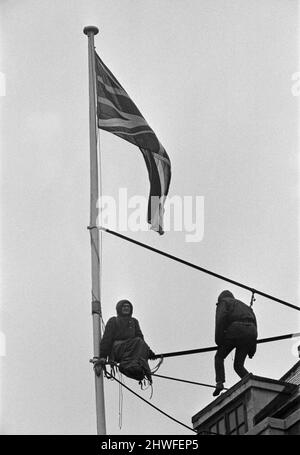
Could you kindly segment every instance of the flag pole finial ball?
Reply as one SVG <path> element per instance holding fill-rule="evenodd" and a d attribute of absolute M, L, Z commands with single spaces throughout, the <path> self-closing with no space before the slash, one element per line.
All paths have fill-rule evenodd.
<path fill-rule="evenodd" d="M 96 26 L 85 26 L 83 30 L 84 34 L 88 35 L 92 34 L 94 35 L 98 34 L 99 30 Z"/>

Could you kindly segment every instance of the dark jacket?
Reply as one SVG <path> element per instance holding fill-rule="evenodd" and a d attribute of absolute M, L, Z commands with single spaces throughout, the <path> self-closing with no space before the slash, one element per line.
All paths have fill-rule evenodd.
<path fill-rule="evenodd" d="M 117 317 L 111 317 L 108 321 L 106 325 L 104 333 L 100 343 L 100 357 L 105 358 L 109 356 L 112 350 L 113 344 L 116 341 L 121 341 L 126 340 L 137 337 L 144 339 L 144 337 L 140 328 L 138 320 L 132 317 L 133 308 L 131 303 L 129 302 L 131 307 L 131 311 L 130 315 L 126 316 L 122 315 L 121 311 L 123 305 L 125 301 L 123 300 L 118 303 L 116 307 L 117 313 Z"/>
<path fill-rule="evenodd" d="M 253 343 L 256 347 L 257 331 L 257 323 L 255 315 L 251 307 L 240 301 L 234 298 L 233 294 L 229 291 L 223 291 L 218 298 L 216 313 L 215 334 L 215 343 L 219 346 L 225 343 L 229 340 L 240 343 L 245 343 L 252 346 L 252 352 L 254 348 Z"/>

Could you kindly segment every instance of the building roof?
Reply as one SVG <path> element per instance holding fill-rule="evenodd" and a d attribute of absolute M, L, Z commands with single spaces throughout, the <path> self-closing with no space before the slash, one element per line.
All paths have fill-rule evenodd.
<path fill-rule="evenodd" d="M 288 415 L 296 409 L 299 409 L 300 399 L 300 359 L 278 380 L 254 375 L 250 373 L 228 390 L 212 401 L 205 407 L 192 417 L 192 422 L 194 426 L 200 427 L 211 418 L 226 408 L 230 404 L 241 398 L 250 388 L 272 391 L 273 395 L 272 399 L 253 417 L 254 424 L 256 425 L 267 417 L 284 418 L 285 415 Z"/>
<path fill-rule="evenodd" d="M 256 425 L 260 422 L 265 418 L 274 416 L 283 413 L 292 406 L 293 408 L 295 405 L 295 397 L 297 402 L 300 402 L 299 389 L 299 385 L 288 383 L 282 392 L 281 392 L 262 409 L 255 415 L 254 420 L 254 424 Z"/>
<path fill-rule="evenodd" d="M 257 413 L 257 414 L 254 418 L 254 423 L 257 424 L 262 421 L 265 417 L 276 416 L 281 416 L 289 412 L 293 407 L 299 408 L 300 398 L 300 359 L 297 363 L 280 378 L 280 381 L 284 381 L 287 384 L 283 391 L 276 396 L 270 403 Z"/>
<path fill-rule="evenodd" d="M 296 364 L 281 377 L 280 380 L 283 381 L 295 384 L 300 385 L 300 359 Z"/>
<path fill-rule="evenodd" d="M 209 418 L 209 414 L 210 415 L 219 411 L 229 403 L 242 394 L 251 387 L 265 387 L 270 388 L 270 386 L 278 393 L 284 389 L 288 386 L 294 387 L 292 384 L 288 384 L 284 381 L 258 376 L 257 376 L 250 373 L 246 376 L 227 391 L 223 393 L 192 417 L 192 423 L 196 423 L 203 416 Z"/>

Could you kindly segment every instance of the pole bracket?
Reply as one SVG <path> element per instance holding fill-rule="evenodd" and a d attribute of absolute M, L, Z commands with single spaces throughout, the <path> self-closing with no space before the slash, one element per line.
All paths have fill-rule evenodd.
<path fill-rule="evenodd" d="M 89 360 L 89 362 L 94 364 L 100 361 L 98 360 L 101 358 L 97 357 L 93 357 L 93 358 Z"/>
<path fill-rule="evenodd" d="M 99 314 L 101 317 L 101 306 L 100 301 L 96 300 L 93 300 L 92 303 L 92 314 Z"/>

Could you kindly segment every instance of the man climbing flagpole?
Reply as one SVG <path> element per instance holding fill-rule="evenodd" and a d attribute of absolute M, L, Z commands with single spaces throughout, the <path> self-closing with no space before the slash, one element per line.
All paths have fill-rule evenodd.
<path fill-rule="evenodd" d="M 98 170 L 97 140 L 96 111 L 95 69 L 94 35 L 98 34 L 98 28 L 93 26 L 86 26 L 83 31 L 88 37 L 88 55 L 89 77 L 89 121 L 90 143 L 90 225 L 89 227 L 91 239 L 91 257 L 92 279 L 92 306 L 93 328 L 94 358 L 99 358 L 99 352 L 101 336 L 101 313 L 100 290 L 100 281 L 99 232 L 96 225 L 98 214 L 98 209 L 97 205 L 99 193 Z M 96 404 L 97 426 L 97 435 L 106 435 L 105 411 L 103 377 L 102 371 L 99 376 L 95 374 Z"/>

